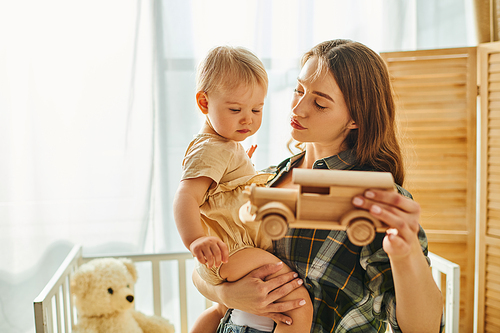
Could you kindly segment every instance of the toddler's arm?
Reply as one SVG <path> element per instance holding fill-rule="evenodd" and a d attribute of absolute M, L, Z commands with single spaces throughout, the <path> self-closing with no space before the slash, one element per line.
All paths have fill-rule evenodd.
<path fill-rule="evenodd" d="M 200 263 L 205 264 L 210 268 L 214 265 L 219 266 L 220 264 L 228 261 L 228 251 L 227 247 L 219 238 L 211 236 L 206 236 L 200 221 L 200 213 L 199 208 L 206 192 L 212 183 L 212 179 L 205 177 L 199 177 L 197 178 L 182 180 L 176 193 L 174 200 L 174 218 L 180 235 L 185 245 L 197 259 Z"/>

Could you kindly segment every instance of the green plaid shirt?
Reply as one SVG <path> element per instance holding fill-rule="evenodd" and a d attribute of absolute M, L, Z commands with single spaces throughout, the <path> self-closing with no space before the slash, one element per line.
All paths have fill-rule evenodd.
<path fill-rule="evenodd" d="M 387 321 L 391 324 L 393 332 L 401 332 L 397 323 L 394 287 L 390 261 L 381 244 L 385 235 L 378 232 L 375 239 L 370 245 L 362 247 L 353 245 L 348 239 L 345 231 L 334 230 L 290 229 L 283 239 L 275 242 L 275 254 L 304 279 L 306 287 L 313 301 L 314 313 L 311 333 L 340 332 L 386 332 Z M 318 169 L 371 170 L 370 168 L 356 167 L 350 151 L 346 151 L 337 155 L 316 161 L 313 167 Z M 273 170 L 276 175 L 270 182 L 270 186 L 299 163 L 305 154 L 301 153 L 286 160 Z M 421 227 L 418 237 L 425 256 L 428 252 L 426 235 Z M 396 185 L 400 193 L 411 198 L 411 193 Z M 441 332 L 445 326 L 442 320 Z"/>

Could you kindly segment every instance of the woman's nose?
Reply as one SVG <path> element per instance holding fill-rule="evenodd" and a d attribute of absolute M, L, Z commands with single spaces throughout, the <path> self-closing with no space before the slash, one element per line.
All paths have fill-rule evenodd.
<path fill-rule="evenodd" d="M 294 97 L 292 100 L 291 106 L 292 110 L 292 113 L 298 116 L 304 116 L 305 114 L 305 112 L 304 107 L 302 102 L 303 100 L 303 98 L 299 97 Z"/>

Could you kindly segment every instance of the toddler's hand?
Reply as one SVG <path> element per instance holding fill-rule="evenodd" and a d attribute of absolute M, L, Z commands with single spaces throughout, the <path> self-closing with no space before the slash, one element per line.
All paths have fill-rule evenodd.
<path fill-rule="evenodd" d="M 192 242 L 190 246 L 190 251 L 197 259 L 201 264 L 205 264 L 208 268 L 212 268 L 213 266 L 218 267 L 223 263 L 227 263 L 229 257 L 227 245 L 223 242 L 217 237 L 211 236 L 204 236 L 206 237 L 201 237 Z"/>
<path fill-rule="evenodd" d="M 251 157 L 252 159 L 253 154 L 255 151 L 257 147 L 257 145 L 252 145 L 246 152 L 250 159 Z"/>

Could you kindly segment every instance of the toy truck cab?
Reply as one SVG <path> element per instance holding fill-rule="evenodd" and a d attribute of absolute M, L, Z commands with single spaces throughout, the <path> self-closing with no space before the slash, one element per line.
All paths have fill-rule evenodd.
<path fill-rule="evenodd" d="M 295 228 L 326 229 L 331 230 L 346 230 L 349 240 L 356 245 L 363 246 L 371 243 L 375 237 L 376 232 L 385 232 L 389 227 L 366 211 L 356 208 L 351 202 L 354 195 L 361 195 L 368 189 L 394 190 L 394 181 L 391 173 L 384 172 L 304 169 L 293 169 L 292 181 L 300 188 L 295 189 L 258 187 L 253 185 L 245 190 L 249 200 L 240 208 L 239 215 L 242 222 L 261 222 L 261 232 L 273 240 L 282 238 L 286 234 L 288 227 Z"/>

